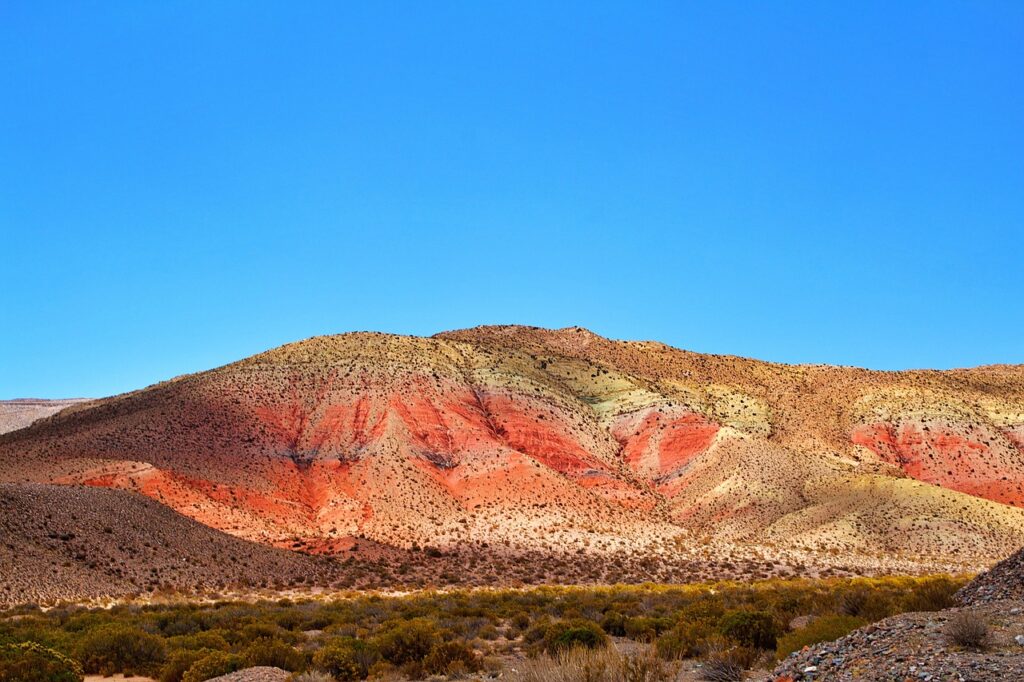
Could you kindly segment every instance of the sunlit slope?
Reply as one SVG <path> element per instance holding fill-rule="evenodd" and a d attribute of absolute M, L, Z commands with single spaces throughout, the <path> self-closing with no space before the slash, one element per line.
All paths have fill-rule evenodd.
<path fill-rule="evenodd" d="M 422 338 L 360 333 L 296 342 L 215 370 L 181 378 L 52 417 L 26 430 L 0 437 L 0 480 L 75 483 L 139 491 L 209 526 L 261 542 L 328 552 L 358 535 L 398 546 L 472 544 L 487 548 L 666 551 L 707 542 L 864 556 L 949 554 L 990 561 L 1024 543 L 1024 511 L 1019 493 L 1024 474 L 1024 369 L 1011 367 L 945 372 L 880 373 L 850 368 L 790 366 L 682 351 L 658 343 L 610 341 L 578 328 L 487 327 Z"/>

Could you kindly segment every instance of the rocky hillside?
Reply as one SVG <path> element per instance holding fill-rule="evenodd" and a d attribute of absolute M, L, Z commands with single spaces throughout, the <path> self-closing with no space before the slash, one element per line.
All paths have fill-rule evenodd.
<path fill-rule="evenodd" d="M 813 646 L 792 654 L 775 669 L 766 682 L 809 682 L 813 680 L 900 682 L 907 680 L 938 680 L 1015 681 L 1024 679 L 1024 549 L 975 578 L 957 593 L 962 606 L 940 611 L 901 614 L 857 630 L 838 640 Z M 980 632 L 968 640 L 961 633 L 971 631 Z"/>
<path fill-rule="evenodd" d="M 857 570 L 952 570 L 982 567 L 1024 545 L 1024 366 L 887 373 L 840 367 L 783 365 L 682 351 L 658 343 L 611 341 L 579 328 L 486 327 L 422 338 L 360 333 L 310 339 L 278 348 L 234 364 L 68 410 L 20 431 L 0 436 L 0 481 L 86 485 L 138 492 L 210 527 L 260 543 L 324 553 L 339 552 L 361 536 L 392 547 L 477 547 L 480 551 L 577 552 L 589 556 L 716 558 Z"/>
<path fill-rule="evenodd" d="M 979 682 L 1013 682 L 1024 679 L 1024 616 L 1024 602 L 1004 602 L 998 605 L 982 605 L 932 612 L 902 614 L 858 630 L 836 641 L 817 645 L 793 654 L 774 670 L 764 682 L 903 682 L 907 680 L 937 681 L 956 680 Z M 983 647 L 966 647 L 957 643 L 950 635 L 954 620 L 961 614 L 986 628 L 988 636 Z"/>
<path fill-rule="evenodd" d="M 1013 600 L 1024 601 L 1024 550 L 1021 550 L 980 575 L 962 589 L 958 594 L 959 599 L 966 604 L 980 604 L 1003 600 Z"/>
<path fill-rule="evenodd" d="M 148 593 L 163 587 L 191 590 L 276 584 L 283 585 L 329 580 L 338 572 L 331 562 L 240 540 L 199 524 L 143 496 L 118 490 L 31 484 L 0 484 L 0 605 Z"/>

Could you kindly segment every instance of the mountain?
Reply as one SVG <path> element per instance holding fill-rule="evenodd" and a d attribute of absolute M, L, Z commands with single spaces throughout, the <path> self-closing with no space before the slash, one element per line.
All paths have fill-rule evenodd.
<path fill-rule="evenodd" d="M 140 493 L 212 528 L 255 542 L 327 555 L 344 550 L 358 537 L 394 547 L 478 548 L 480 552 L 553 552 L 643 560 L 763 560 L 770 574 L 772 565 L 860 571 L 966 569 L 986 566 L 1024 543 L 1024 365 L 945 371 L 880 372 L 846 367 L 794 366 L 683 351 L 659 343 L 612 341 L 580 328 L 554 330 L 509 326 L 446 332 L 430 338 L 354 333 L 295 342 L 218 369 L 178 378 L 140 391 L 84 404 L 0 437 L 0 481 L 112 488 Z"/>
<path fill-rule="evenodd" d="M 87 399 L 67 399 L 55 400 L 33 399 L 0 400 L 0 434 L 27 427 L 37 420 L 54 414 L 67 407 L 80 403 L 87 402 Z"/>

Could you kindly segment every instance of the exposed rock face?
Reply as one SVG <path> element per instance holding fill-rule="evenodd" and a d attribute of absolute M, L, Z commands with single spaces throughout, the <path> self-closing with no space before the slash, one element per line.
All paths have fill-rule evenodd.
<path fill-rule="evenodd" d="M 289 344 L 231 365 L 96 402 L 0 438 L 0 481 L 74 484 L 137 491 L 211 527 L 254 541 L 330 554 L 359 536 L 398 547 L 478 545 L 526 551 L 657 552 L 708 543 L 708 552 L 758 545 L 766 556 L 803 552 L 801 559 L 827 555 L 860 566 L 913 562 L 920 569 L 983 566 L 1024 544 L 1024 451 L 1024 366 L 890 373 L 822 366 L 789 366 L 681 351 L 658 343 L 610 341 L 578 328 L 487 327 L 422 338 L 350 333 Z"/>

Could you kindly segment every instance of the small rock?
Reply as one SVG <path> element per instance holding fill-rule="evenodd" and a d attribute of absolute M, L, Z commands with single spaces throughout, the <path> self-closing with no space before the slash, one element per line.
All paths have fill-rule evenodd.
<path fill-rule="evenodd" d="M 1014 641 L 1019 645 L 1024 646 L 1024 635 L 1018 635 L 1014 637 Z"/>

